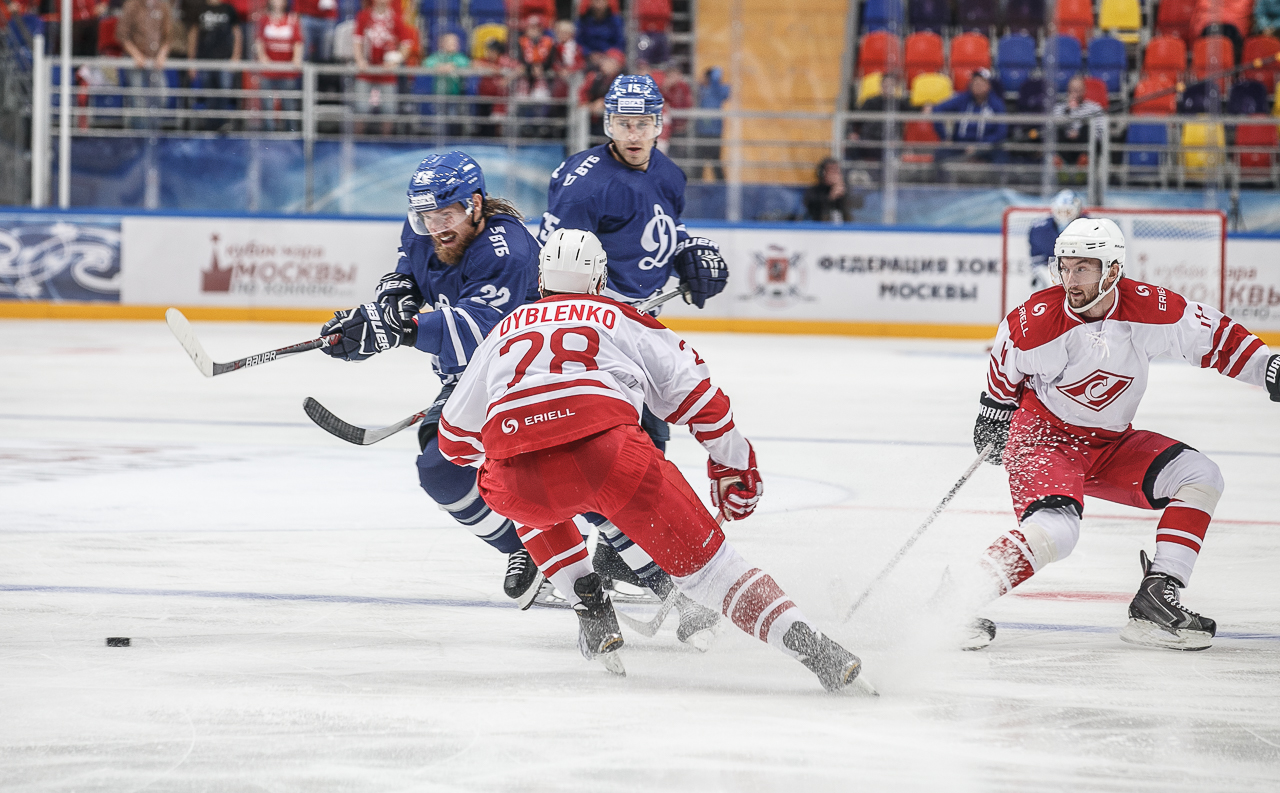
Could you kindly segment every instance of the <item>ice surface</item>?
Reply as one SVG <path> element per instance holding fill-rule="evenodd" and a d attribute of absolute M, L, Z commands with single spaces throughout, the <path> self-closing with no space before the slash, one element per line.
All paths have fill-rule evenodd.
<path fill-rule="evenodd" d="M 412 431 L 364 449 L 333 439 L 305 419 L 301 400 L 313 395 L 341 417 L 371 426 L 389 424 L 427 405 L 437 388 L 420 354 L 397 350 L 356 366 L 312 354 L 206 380 L 161 323 L 3 321 L 0 355 L 0 787 L 6 791 L 1169 791 L 1274 791 L 1280 788 L 1280 515 L 1280 408 L 1255 389 L 1182 364 L 1158 363 L 1137 424 L 1175 437 L 1211 454 L 1228 483 L 1186 604 L 1218 620 L 1222 635 L 1206 653 L 1178 653 L 1125 646 L 1116 636 L 1139 578 L 1137 550 L 1154 546 L 1155 514 L 1091 500 L 1078 549 L 989 610 L 1002 631 L 990 649 L 965 654 L 931 639 L 920 608 L 946 565 L 966 562 L 1012 522 L 1003 472 L 985 465 L 850 624 L 837 616 L 896 550 L 974 457 L 969 438 L 985 368 L 981 343 L 704 334 L 690 336 L 734 401 L 738 424 L 755 443 L 767 486 L 760 512 L 728 531 L 746 557 L 773 573 L 805 611 L 863 658 L 880 700 L 828 697 L 801 666 L 730 628 L 706 656 L 680 646 L 669 623 L 655 638 L 627 637 L 625 681 L 580 658 L 569 612 L 513 609 L 499 589 L 504 560 L 439 512 L 417 486 Z M 214 360 L 227 360 L 312 337 L 312 325 L 194 323 Z M 702 491 L 704 453 L 679 429 L 670 453 Z M 132 648 L 106 648 L 107 636 L 130 636 Z"/>

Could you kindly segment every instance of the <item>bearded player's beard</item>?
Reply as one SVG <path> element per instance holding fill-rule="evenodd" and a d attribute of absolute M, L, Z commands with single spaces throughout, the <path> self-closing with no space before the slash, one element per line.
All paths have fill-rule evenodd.
<path fill-rule="evenodd" d="M 438 235 L 431 235 L 431 239 L 436 256 L 444 263 L 451 266 L 459 263 L 468 247 L 479 236 L 479 224 L 471 219 L 467 219 L 453 229 Z"/>

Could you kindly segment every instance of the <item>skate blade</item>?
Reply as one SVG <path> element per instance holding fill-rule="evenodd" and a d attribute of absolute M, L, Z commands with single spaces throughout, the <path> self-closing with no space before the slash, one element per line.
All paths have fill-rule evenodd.
<path fill-rule="evenodd" d="M 550 587 L 543 574 L 539 570 L 535 579 L 527 589 L 515 600 L 520 611 L 528 610 L 532 606 L 539 595 L 544 585 Z"/>
<path fill-rule="evenodd" d="M 1128 623 L 1119 633 L 1121 640 L 1131 644 L 1142 646 L 1185 651 L 1197 651 L 1207 649 L 1211 646 L 1213 636 L 1203 631 L 1180 630 L 1172 633 L 1149 621 L 1130 618 Z"/>
<path fill-rule="evenodd" d="M 857 678 L 845 687 L 841 692 L 847 695 L 878 698 L 880 694 L 878 691 L 863 675 L 859 674 Z"/>
<path fill-rule="evenodd" d="M 546 608 L 571 609 L 572 607 L 568 602 L 554 587 L 549 581 L 543 581 L 531 602 L 531 606 L 536 606 Z"/>
<path fill-rule="evenodd" d="M 684 644 L 691 647 L 700 652 L 704 653 L 708 651 L 714 643 L 719 634 L 718 624 L 695 632 L 681 640 Z"/>
<path fill-rule="evenodd" d="M 600 654 L 595 658 L 611 673 L 620 677 L 626 677 L 625 667 L 620 652 L 616 651 Z"/>

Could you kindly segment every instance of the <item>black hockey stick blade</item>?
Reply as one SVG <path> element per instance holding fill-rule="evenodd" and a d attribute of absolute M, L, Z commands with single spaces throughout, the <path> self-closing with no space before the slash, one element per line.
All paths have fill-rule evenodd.
<path fill-rule="evenodd" d="M 331 434 L 347 442 L 358 445 L 369 445 L 376 443 L 421 421 L 428 414 L 426 410 L 414 414 L 392 425 L 379 428 L 367 428 L 354 425 L 340 419 L 313 398 L 307 397 L 303 404 L 304 410 L 309 418 L 320 427 Z"/>
<path fill-rule="evenodd" d="M 206 378 L 277 360 L 311 350 L 330 346 L 341 339 L 341 334 L 333 334 L 224 363 L 214 362 L 208 355 L 199 341 L 185 316 L 177 308 L 168 308 L 165 313 L 166 321 L 174 335 L 200 371 Z"/>
<path fill-rule="evenodd" d="M 847 622 L 867 599 L 879 582 L 889 574 L 939 515 L 943 512 L 948 504 L 981 464 L 985 461 L 995 445 L 988 443 L 956 483 L 935 507 L 930 514 L 868 585 L 861 594 L 848 609 L 841 622 Z"/>

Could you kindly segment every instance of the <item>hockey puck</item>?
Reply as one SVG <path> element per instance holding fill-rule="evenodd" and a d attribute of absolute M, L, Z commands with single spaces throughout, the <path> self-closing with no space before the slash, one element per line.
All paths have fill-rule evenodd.
<path fill-rule="evenodd" d="M 131 641 L 129 637 L 106 637 L 106 645 L 109 647 L 128 647 L 131 645 Z"/>

